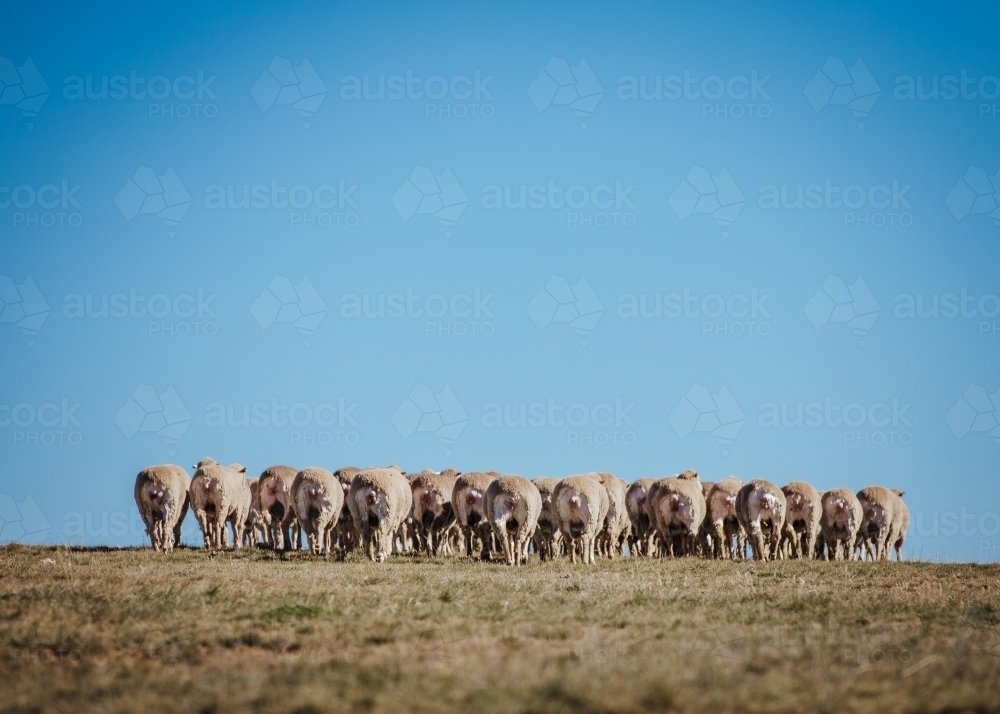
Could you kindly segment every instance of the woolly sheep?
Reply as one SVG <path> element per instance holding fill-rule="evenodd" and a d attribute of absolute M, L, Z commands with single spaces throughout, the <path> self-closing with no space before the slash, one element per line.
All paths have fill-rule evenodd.
<path fill-rule="evenodd" d="M 645 507 L 647 501 L 649 489 L 657 479 L 651 478 L 641 478 L 629 485 L 626 494 L 626 509 L 632 525 L 632 534 L 630 540 L 630 553 L 637 556 L 653 556 L 656 536 L 655 523 L 651 521 L 650 516 Z"/>
<path fill-rule="evenodd" d="M 658 530 L 668 550 L 675 555 L 690 555 L 696 553 L 696 540 L 706 514 L 706 502 L 697 473 L 689 470 L 678 475 L 660 480 L 654 494 L 653 512 Z"/>
<path fill-rule="evenodd" d="M 844 559 L 853 560 L 854 548 L 864 514 L 861 503 L 855 494 L 846 488 L 835 488 L 824 493 L 821 498 L 822 510 L 820 525 L 826 550 L 826 560 L 841 560 L 841 544 L 843 547 Z"/>
<path fill-rule="evenodd" d="M 894 518 L 891 537 L 889 542 L 895 547 L 897 563 L 902 561 L 901 552 L 905 539 L 906 532 L 909 526 L 910 516 L 908 508 L 901 498 L 906 494 L 902 491 L 894 488 L 891 491 L 896 494 L 899 499 L 898 503 L 898 507 L 894 514 Z"/>
<path fill-rule="evenodd" d="M 291 488 L 297 472 L 295 468 L 284 465 L 275 465 L 264 470 L 258 481 L 258 498 L 260 509 L 266 532 L 265 542 L 275 549 L 289 550 L 294 546 L 296 550 L 300 547 L 300 539 L 295 514 Z"/>
<path fill-rule="evenodd" d="M 598 547 L 602 555 L 606 555 L 613 560 L 616 552 L 620 554 L 622 550 L 622 545 L 631 527 L 631 523 L 627 510 L 625 501 L 627 485 L 624 481 L 607 472 L 594 472 L 597 477 L 608 491 L 609 506 L 603 527 L 598 535 Z"/>
<path fill-rule="evenodd" d="M 873 560 L 888 560 L 893 525 L 898 519 L 896 512 L 899 508 L 900 498 L 890 489 L 880 486 L 869 486 L 858 491 L 856 495 L 862 506 L 863 515 L 858 534 L 860 544 Z"/>
<path fill-rule="evenodd" d="M 295 509 L 302 528 L 306 534 L 310 551 L 315 555 L 328 555 L 331 547 L 332 532 L 336 525 L 344 502 L 343 490 L 337 478 L 325 469 L 317 467 L 309 467 L 298 472 L 293 482 L 291 490 Z"/>
<path fill-rule="evenodd" d="M 736 507 L 738 519 L 750 542 L 754 560 L 768 560 L 777 558 L 779 540 L 785 519 L 786 501 L 784 493 L 771 482 L 761 479 L 753 479 L 742 487 L 737 495 Z"/>
<path fill-rule="evenodd" d="M 151 466 L 139 472 L 136 478 L 134 489 L 135 501 L 154 550 L 168 552 L 180 543 L 181 525 L 189 506 L 189 492 L 191 479 L 181 467 L 170 464 Z"/>
<path fill-rule="evenodd" d="M 341 551 L 345 555 L 356 547 L 357 536 L 348 502 L 348 496 L 351 484 L 355 475 L 361 471 L 359 467 L 349 466 L 339 468 L 332 473 L 339 482 L 343 492 L 343 505 L 336 526 L 338 545 Z"/>
<path fill-rule="evenodd" d="M 531 482 L 519 475 L 504 475 L 493 481 L 488 487 L 484 498 L 488 517 L 496 538 L 500 541 L 506 561 L 508 565 L 519 565 L 524 562 L 528 544 L 536 528 L 541 509 L 541 496 L 538 490 Z"/>
<path fill-rule="evenodd" d="M 710 523 L 714 537 L 714 556 L 725 559 L 737 558 L 745 559 L 746 534 L 740 523 L 736 506 L 737 497 L 743 485 L 742 481 L 734 476 L 728 476 L 713 485 L 709 492 L 706 505 L 708 514 L 706 520 Z"/>
<path fill-rule="evenodd" d="M 782 537 L 782 543 L 790 546 L 789 556 L 795 558 L 811 558 L 815 550 L 817 538 L 819 534 L 822 506 L 820 494 L 811 484 L 800 481 L 793 481 L 782 488 L 786 501 L 786 511 Z"/>
<path fill-rule="evenodd" d="M 443 554 L 448 550 L 448 537 L 456 522 L 452 499 L 458 472 L 449 469 L 439 473 L 429 470 L 422 471 L 409 481 L 412 494 L 412 515 L 415 526 L 419 548 L 430 555 Z"/>
<path fill-rule="evenodd" d="M 457 478 L 452 494 L 453 510 L 457 521 L 465 536 L 466 544 L 466 554 L 472 558 L 477 537 L 482 543 L 480 556 L 481 560 L 489 560 L 492 552 L 492 529 L 489 522 L 484 501 L 486 492 L 489 486 L 500 474 L 493 472 L 467 472 Z"/>
<path fill-rule="evenodd" d="M 391 552 L 396 532 L 410 512 L 412 505 L 412 493 L 406 476 L 396 467 L 365 469 L 354 476 L 348 496 L 348 501 L 358 536 L 365 553 L 373 562 L 384 562 Z"/>
<path fill-rule="evenodd" d="M 201 528 L 206 549 L 220 550 L 228 546 L 228 535 L 224 525 L 229 522 L 233 532 L 234 548 L 242 548 L 243 533 L 249 508 L 245 478 L 246 467 L 239 464 L 224 466 L 206 457 L 195 466 L 196 470 L 189 489 L 191 507 Z"/>
<path fill-rule="evenodd" d="M 539 493 L 541 501 L 541 509 L 533 539 L 534 547 L 541 561 L 551 560 L 560 552 L 561 544 L 561 534 L 555 514 L 552 507 L 552 493 L 559 479 L 551 477 L 538 477 L 531 481 Z"/>
<path fill-rule="evenodd" d="M 575 563 L 578 548 L 584 564 L 594 564 L 596 539 L 605 522 L 609 506 L 608 491 L 595 474 L 570 475 L 561 480 L 554 489 L 552 499 L 559 525 L 570 550 L 571 562 Z"/>

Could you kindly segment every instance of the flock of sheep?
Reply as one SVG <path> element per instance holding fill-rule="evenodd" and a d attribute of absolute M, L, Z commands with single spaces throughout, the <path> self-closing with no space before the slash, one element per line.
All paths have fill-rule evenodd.
<path fill-rule="evenodd" d="M 321 468 L 268 467 L 258 479 L 245 477 L 246 468 L 239 464 L 224 466 L 207 457 L 196 465 L 193 478 L 177 465 L 151 466 L 136 477 L 134 496 L 154 549 L 168 551 L 180 542 L 180 526 L 189 508 L 194 512 L 209 551 L 229 548 L 229 523 L 235 548 L 260 545 L 282 550 L 298 549 L 304 532 L 312 554 L 348 553 L 359 546 L 370 560 L 383 563 L 391 553 L 420 552 L 435 555 L 462 553 L 488 560 L 500 555 L 510 565 L 522 564 L 532 550 L 544 561 L 568 554 L 572 562 L 593 563 L 598 555 L 614 558 L 617 553 L 656 557 L 699 555 L 706 558 L 747 559 L 747 544 L 754 559 L 798 558 L 887 560 L 893 546 L 898 561 L 910 518 L 900 490 L 871 485 L 856 493 L 840 487 L 821 493 L 808 483 L 797 481 L 780 488 L 761 478 L 744 483 L 732 475 L 716 483 L 701 481 L 694 470 L 664 478 L 642 478 L 631 484 L 604 471 L 535 480 L 492 472 L 425 471 L 409 475 L 395 466 L 361 469 L 346 466 L 333 473 Z"/>

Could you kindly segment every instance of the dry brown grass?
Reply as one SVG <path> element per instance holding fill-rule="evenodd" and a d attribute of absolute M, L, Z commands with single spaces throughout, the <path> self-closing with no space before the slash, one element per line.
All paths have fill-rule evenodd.
<path fill-rule="evenodd" d="M 14 546 L 0 548 L 0 711 L 187 712 L 442 712 L 835 712 L 1000 711 L 1000 566 L 935 564 L 753 563 L 620 559 L 591 567 L 533 563 L 519 569 L 458 559 L 395 558 L 381 567 L 359 561 L 333 562 L 298 554 L 284 560 L 262 551 L 212 556 L 187 549 L 166 556 L 145 550 L 103 552 Z"/>

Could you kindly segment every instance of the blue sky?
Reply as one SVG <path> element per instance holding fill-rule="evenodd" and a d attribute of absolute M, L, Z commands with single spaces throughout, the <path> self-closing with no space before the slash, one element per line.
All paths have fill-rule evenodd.
<path fill-rule="evenodd" d="M 997 225 L 988 214 L 1000 161 L 1000 53 L 992 35 L 998 10 L 990 6 L 871 4 L 670 7 L 659 3 L 616 5 L 510 4 L 490 9 L 448 3 L 370 7 L 299 3 L 288 6 L 202 4 L 155 9 L 12 6 L 0 31 L 0 82 L 0 214 L 1 314 L 0 475 L 0 538 L 96 544 L 141 542 L 131 491 L 135 473 L 146 464 L 175 462 L 187 467 L 206 454 L 259 472 L 271 464 L 338 466 L 396 463 L 406 468 L 493 469 L 536 477 L 605 468 L 629 480 L 694 468 L 710 481 L 729 474 L 857 489 L 874 482 L 904 488 L 913 519 L 906 550 L 922 558 L 995 560 L 1000 552 L 1000 502 L 997 495 L 1000 321 Z M 355 84 L 376 92 L 381 78 L 404 98 L 350 99 Z M 239 204 L 245 190 L 263 208 L 217 207 L 219 194 Z M 633 83 L 653 97 L 658 81 L 666 98 L 628 99 Z M 800 189 L 820 206 L 791 208 Z M 39 90 L 28 59 L 49 92 L 38 110 Z M 540 208 L 516 207 L 522 189 Z M 905 316 L 918 299 L 928 317 Z M 957 300 L 966 316 L 944 316 Z M 493 207 L 506 191 L 514 207 Z"/>

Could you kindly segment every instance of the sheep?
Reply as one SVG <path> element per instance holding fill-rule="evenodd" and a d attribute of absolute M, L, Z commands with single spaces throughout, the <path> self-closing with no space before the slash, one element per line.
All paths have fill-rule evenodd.
<path fill-rule="evenodd" d="M 820 524 L 826 551 L 826 560 L 841 560 L 841 543 L 845 559 L 852 560 L 854 556 L 854 547 L 864 514 L 861 503 L 855 494 L 846 488 L 835 488 L 824 493 L 821 499 L 822 511 Z"/>
<path fill-rule="evenodd" d="M 538 477 L 531 481 L 538 491 L 541 501 L 541 508 L 533 538 L 534 548 L 541 561 L 552 560 L 561 550 L 561 534 L 552 505 L 551 495 L 559 479 L 549 477 Z"/>
<path fill-rule="evenodd" d="M 624 481 L 607 472 L 594 472 L 597 477 L 608 491 L 609 506 L 603 527 L 598 535 L 597 547 L 601 554 L 613 559 L 616 552 L 622 553 L 622 544 L 627 535 L 631 525 L 626 507 L 625 500 L 627 485 Z"/>
<path fill-rule="evenodd" d="M 737 494 L 736 509 L 739 522 L 748 535 L 754 560 L 767 560 L 776 558 L 778 551 L 778 543 L 785 520 L 786 500 L 785 494 L 771 482 L 761 479 L 753 479 L 742 487 Z"/>
<path fill-rule="evenodd" d="M 245 477 L 247 487 L 249 491 L 249 495 L 250 501 L 244 534 L 244 544 L 248 547 L 254 547 L 258 546 L 262 539 L 266 542 L 265 530 L 263 517 L 260 510 L 258 494 L 259 480 L 251 477 Z"/>
<path fill-rule="evenodd" d="M 540 491 L 530 482 L 520 475 L 504 475 L 494 480 L 488 487 L 484 497 L 486 513 L 495 534 L 496 539 L 500 541 L 506 561 L 508 565 L 521 565 L 526 558 L 528 544 L 536 528 L 542 506 Z"/>
<path fill-rule="evenodd" d="M 406 476 L 397 467 L 366 469 L 355 475 L 348 495 L 348 502 L 360 542 L 367 557 L 374 562 L 381 563 L 387 559 L 394 545 L 395 534 L 410 512 L 412 505 L 412 493 Z"/>
<path fill-rule="evenodd" d="M 458 473 L 451 468 L 439 473 L 427 469 L 414 476 L 409 482 L 412 493 L 412 515 L 415 526 L 419 550 L 423 550 L 429 555 L 446 554 L 448 550 L 448 538 L 456 523 L 452 497 Z"/>
<path fill-rule="evenodd" d="M 714 557 L 715 553 L 714 540 L 714 531 L 708 516 L 707 500 L 711 490 L 715 486 L 715 482 L 707 481 L 701 481 L 702 494 L 706 501 L 706 516 L 702 522 L 697 535 L 697 548 L 699 552 L 703 557 L 708 558 Z"/>
<path fill-rule="evenodd" d="M 349 490 L 354 476 L 362 470 L 353 466 L 345 466 L 336 470 L 333 474 L 340 484 L 343 492 L 343 505 L 337 522 L 336 529 L 338 543 L 342 556 L 353 550 L 356 545 L 356 535 L 352 516 L 349 508 L 348 499 Z"/>
<path fill-rule="evenodd" d="M 869 486 L 858 491 L 856 495 L 862 506 L 863 515 L 858 535 L 858 543 L 872 560 L 888 560 L 893 525 L 897 518 L 896 513 L 900 499 L 893 491 L 881 486 Z"/>
<path fill-rule="evenodd" d="M 170 464 L 147 467 L 137 474 L 134 489 L 135 501 L 154 550 L 169 552 L 180 543 L 181 525 L 189 506 L 189 492 L 191 479 L 181 467 Z"/>
<path fill-rule="evenodd" d="M 243 533 L 249 508 L 248 489 L 245 482 L 246 467 L 239 464 L 224 466 L 206 457 L 195 466 L 196 471 L 189 488 L 190 502 L 203 534 L 205 549 L 220 550 L 228 547 L 228 534 L 225 528 L 226 521 L 231 524 L 234 548 L 242 549 Z"/>
<path fill-rule="evenodd" d="M 632 526 L 632 533 L 629 544 L 630 550 L 633 555 L 653 556 L 656 536 L 655 522 L 651 521 L 650 516 L 645 507 L 647 502 L 649 489 L 657 479 L 651 478 L 641 478 L 631 484 L 626 491 L 626 507 Z"/>
<path fill-rule="evenodd" d="M 652 508 L 657 528 L 668 550 L 675 555 L 690 555 L 696 553 L 696 540 L 706 514 L 706 503 L 697 472 L 687 470 L 681 474 L 660 480 L 653 495 L 654 500 Z"/>
<path fill-rule="evenodd" d="M 295 511 L 300 522 L 302 529 L 306 532 L 309 549 L 314 555 L 328 555 L 332 544 L 332 532 L 338 521 L 344 501 L 343 489 L 338 479 L 327 470 L 317 467 L 308 467 L 297 473 L 293 482 L 291 490 Z"/>
<path fill-rule="evenodd" d="M 894 517 L 891 536 L 889 542 L 895 547 L 897 563 L 902 561 L 901 552 L 904 543 L 906 532 L 909 526 L 910 516 L 908 508 L 902 500 L 902 496 L 906 493 L 898 489 L 890 489 L 898 498 L 898 507 L 894 513 Z"/>
<path fill-rule="evenodd" d="M 706 505 L 708 513 L 707 519 L 714 535 L 714 554 L 716 558 L 729 559 L 736 558 L 745 559 L 746 534 L 739 521 L 736 504 L 738 494 L 743 485 L 741 480 L 731 475 L 714 484 L 709 492 Z M 733 545 L 735 539 L 735 552 Z"/>
<path fill-rule="evenodd" d="M 570 550 L 571 562 L 575 563 L 578 548 L 584 564 L 593 564 L 595 560 L 595 551 L 596 539 L 605 522 L 609 506 L 608 492 L 595 473 L 567 476 L 557 484 L 552 495 L 552 500 L 561 531 L 566 539 Z"/>
<path fill-rule="evenodd" d="M 290 550 L 293 546 L 297 550 L 300 546 L 299 526 L 295 518 L 294 505 L 291 493 L 291 487 L 297 473 L 297 469 L 283 465 L 275 465 L 264 470 L 258 481 L 258 498 L 266 532 L 265 542 L 275 549 Z"/>
<path fill-rule="evenodd" d="M 489 560 L 492 553 L 492 528 L 490 527 L 484 501 L 485 494 L 489 486 L 500 474 L 493 472 L 467 472 L 457 478 L 452 494 L 453 509 L 459 526 L 464 532 L 466 544 L 466 555 L 473 557 L 475 538 L 479 538 L 482 544 L 480 556 L 481 560 Z"/>
<path fill-rule="evenodd" d="M 822 506 L 820 494 L 811 484 L 800 481 L 793 481 L 782 488 L 786 501 L 786 512 L 782 535 L 782 545 L 790 545 L 789 556 L 793 558 L 811 558 L 815 550 L 817 538 L 819 534 Z"/>

